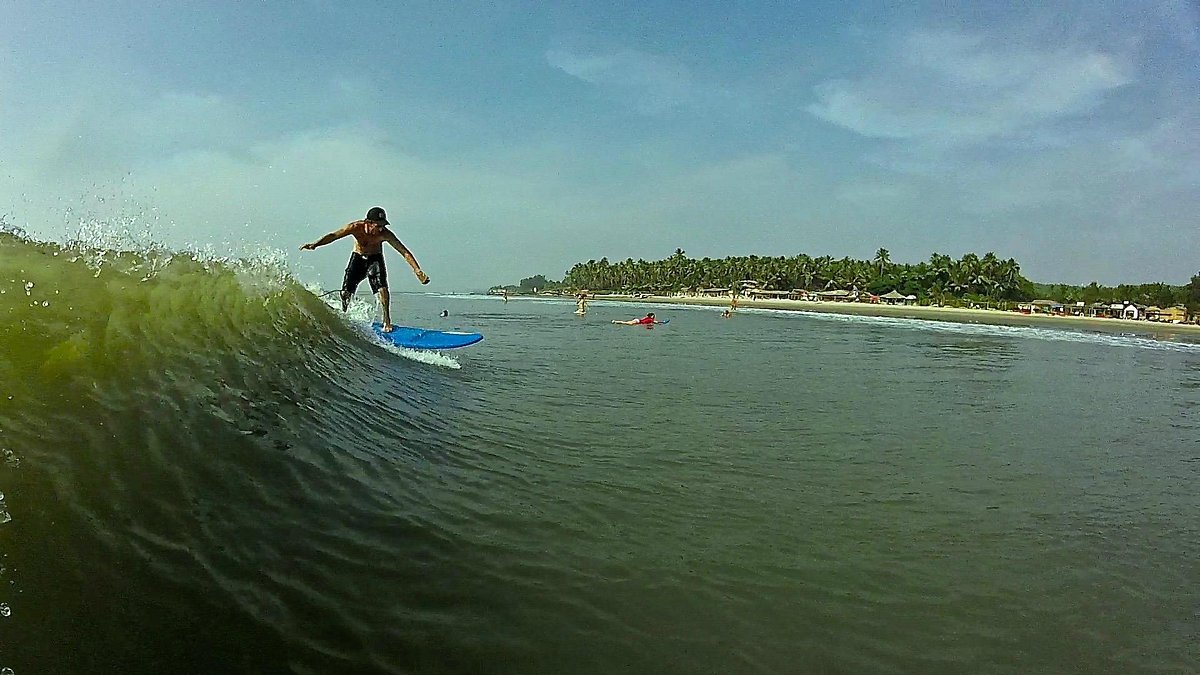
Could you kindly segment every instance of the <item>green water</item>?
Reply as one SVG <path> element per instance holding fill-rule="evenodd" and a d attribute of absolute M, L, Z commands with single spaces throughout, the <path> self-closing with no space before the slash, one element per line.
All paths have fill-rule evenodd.
<path fill-rule="evenodd" d="M 653 308 L 671 323 L 651 329 L 611 325 L 646 308 L 595 303 L 581 319 L 571 303 L 400 294 L 393 312 L 406 324 L 482 331 L 486 341 L 452 356 L 416 360 L 384 350 L 290 282 L 264 286 L 227 271 L 178 268 L 128 292 L 101 275 L 109 308 L 150 296 L 169 307 L 191 298 L 189 337 L 173 341 L 173 319 L 77 308 L 51 317 L 29 304 L 71 284 L 78 295 L 100 292 L 90 277 L 44 267 L 32 294 L 1 284 L 0 309 L 21 320 L 6 324 L 0 368 L 0 488 L 8 521 L 1 524 L 0 663 L 16 672 L 777 673 L 1195 672 L 1200 658 L 1200 413 L 1200 344 L 1129 336 L 746 311 L 727 321 L 714 309 Z M 208 293 L 171 290 L 184 273 L 207 275 Z M 53 352 L 71 339 L 103 368 Z M 372 309 L 363 303 L 350 316 L 364 324 Z"/>

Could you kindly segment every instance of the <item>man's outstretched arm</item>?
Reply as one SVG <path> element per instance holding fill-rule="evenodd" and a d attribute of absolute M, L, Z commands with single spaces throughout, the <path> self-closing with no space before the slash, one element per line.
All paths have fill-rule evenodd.
<path fill-rule="evenodd" d="M 329 233 L 323 236 L 315 242 L 308 243 L 301 246 L 301 250 L 313 250 L 318 247 L 325 245 L 344 237 L 350 234 L 352 229 L 353 223 L 340 229 Z"/>
<path fill-rule="evenodd" d="M 414 256 L 398 238 L 393 235 L 386 240 L 408 263 L 412 268 L 415 275 L 422 284 L 428 284 L 430 280 L 420 267 Z"/>

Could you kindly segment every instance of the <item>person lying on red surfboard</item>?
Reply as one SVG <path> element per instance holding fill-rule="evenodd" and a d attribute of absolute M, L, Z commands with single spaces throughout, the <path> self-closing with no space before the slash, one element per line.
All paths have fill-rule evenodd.
<path fill-rule="evenodd" d="M 666 323 L 662 321 L 657 321 L 654 317 L 654 313 L 651 312 L 641 319 L 634 319 L 626 321 L 613 320 L 612 324 L 629 325 L 644 325 L 648 326 L 656 324 Z"/>

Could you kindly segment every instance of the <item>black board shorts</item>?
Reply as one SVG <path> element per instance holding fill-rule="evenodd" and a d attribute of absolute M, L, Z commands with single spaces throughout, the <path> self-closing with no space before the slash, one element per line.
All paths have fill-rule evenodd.
<path fill-rule="evenodd" d="M 346 268 L 342 288 L 343 298 L 352 295 L 364 278 L 368 279 L 373 293 L 377 293 L 381 288 L 387 288 L 386 269 L 382 253 L 366 255 L 353 252 Z"/>

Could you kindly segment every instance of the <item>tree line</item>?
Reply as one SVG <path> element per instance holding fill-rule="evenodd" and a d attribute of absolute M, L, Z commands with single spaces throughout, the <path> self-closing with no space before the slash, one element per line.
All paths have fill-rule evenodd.
<path fill-rule="evenodd" d="M 803 254 L 791 257 L 766 257 L 756 256 L 692 259 L 680 248 L 668 258 L 659 261 L 627 260 L 613 264 L 606 259 L 577 264 L 568 271 L 563 283 L 569 287 L 588 288 L 679 291 L 687 288 L 736 287 L 742 280 L 754 280 L 765 290 L 833 290 L 838 289 L 883 292 L 894 289 L 902 293 L 929 297 L 977 295 L 999 298 L 1016 298 L 1023 280 L 1018 263 L 1014 259 L 1001 260 L 993 252 L 981 256 L 967 254 L 957 261 L 943 254 L 932 254 L 930 261 L 913 265 L 892 263 L 888 250 L 880 248 L 873 260 L 835 259 L 830 256 L 813 257 Z"/>
<path fill-rule="evenodd" d="M 1002 259 L 991 251 L 981 256 L 970 252 L 957 259 L 934 252 L 927 261 L 912 264 L 891 262 L 889 250 L 880 247 L 871 260 L 800 254 L 792 257 L 742 256 L 693 259 L 680 248 L 667 258 L 652 261 L 628 259 L 611 263 L 607 258 L 578 263 L 570 268 L 560 283 L 539 276 L 522 280 L 520 289 L 527 291 L 536 279 L 541 290 L 671 293 L 708 288 L 738 289 L 742 281 L 751 280 L 764 290 L 790 291 L 848 290 L 878 294 L 894 290 L 926 302 L 1016 302 L 1045 299 L 1066 303 L 1127 302 L 1165 307 L 1182 303 L 1194 311 L 1200 310 L 1200 272 L 1187 285 L 1177 286 L 1160 283 L 1107 287 L 1095 283 L 1085 286 L 1034 283 L 1023 276 L 1018 262 L 1012 258 Z"/>

